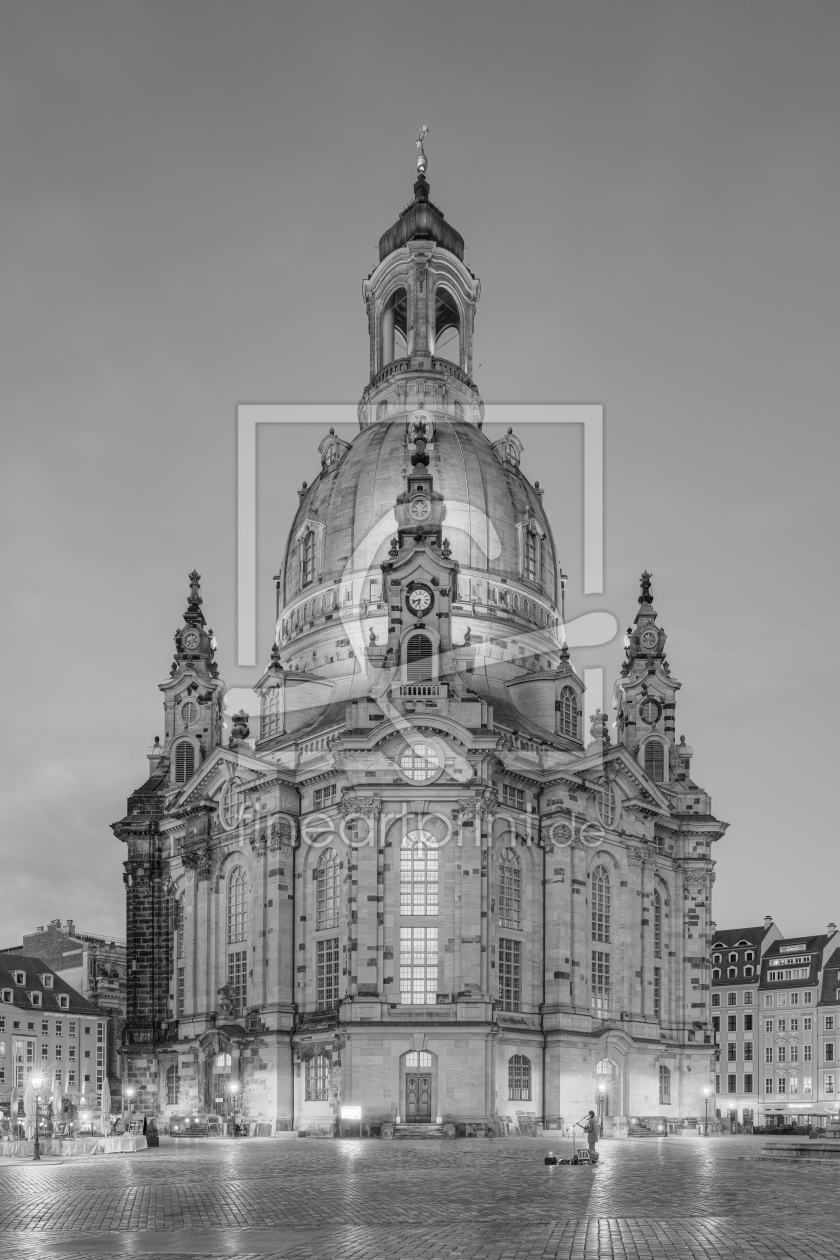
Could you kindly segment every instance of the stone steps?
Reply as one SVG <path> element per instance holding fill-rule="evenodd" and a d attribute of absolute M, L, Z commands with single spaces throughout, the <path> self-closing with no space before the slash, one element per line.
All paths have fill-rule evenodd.
<path fill-rule="evenodd" d="M 404 1124 L 395 1124 L 393 1134 L 394 1139 L 412 1138 L 417 1139 L 445 1139 L 445 1134 L 443 1125 L 428 1123 L 414 1123 Z"/>

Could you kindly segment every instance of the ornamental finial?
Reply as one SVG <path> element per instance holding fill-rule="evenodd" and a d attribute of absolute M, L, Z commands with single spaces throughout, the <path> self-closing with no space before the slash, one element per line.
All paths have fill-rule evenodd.
<path fill-rule="evenodd" d="M 650 592 L 652 574 L 645 570 L 642 574 L 640 583 L 642 592 L 638 600 L 640 605 L 652 605 L 652 598 Z"/>
<path fill-rule="evenodd" d="M 421 177 L 425 177 L 427 166 L 427 160 L 424 149 L 424 142 L 425 138 L 429 133 L 429 128 L 424 124 L 420 130 L 416 144 L 418 151 L 418 156 L 416 161 L 416 165 L 418 172 Z"/>

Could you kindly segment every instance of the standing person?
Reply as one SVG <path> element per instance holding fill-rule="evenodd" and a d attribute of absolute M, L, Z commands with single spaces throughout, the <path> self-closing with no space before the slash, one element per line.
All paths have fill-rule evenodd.
<path fill-rule="evenodd" d="M 593 1164 L 598 1161 L 599 1155 L 596 1149 L 596 1145 L 598 1138 L 598 1125 L 595 1116 L 595 1112 L 590 1109 L 584 1128 L 584 1132 L 586 1133 L 590 1159 Z"/>

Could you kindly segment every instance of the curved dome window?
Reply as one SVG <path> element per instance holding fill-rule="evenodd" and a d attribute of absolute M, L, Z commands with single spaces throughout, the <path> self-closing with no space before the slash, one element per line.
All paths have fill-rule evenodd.
<path fill-rule="evenodd" d="M 435 330 L 434 353 L 436 357 L 441 357 L 456 363 L 460 363 L 461 322 L 459 309 L 456 300 L 449 290 L 442 286 L 437 289 L 435 297 Z"/>
<path fill-rule="evenodd" d="M 407 680 L 411 682 L 427 681 L 432 678 L 433 652 L 431 639 L 426 634 L 418 633 L 410 637 L 407 643 L 406 650 Z"/>
<path fill-rule="evenodd" d="M 302 585 L 308 585 L 314 580 L 315 572 L 316 539 L 314 531 L 310 529 L 305 533 L 301 546 L 301 575 Z"/>
<path fill-rule="evenodd" d="M 438 751 L 434 746 L 423 743 L 416 743 L 404 751 L 399 759 L 400 768 L 405 776 L 415 782 L 426 782 L 436 777 L 441 768 L 441 760 Z"/>
<path fill-rule="evenodd" d="M 538 566 L 538 539 L 535 531 L 528 529 L 525 534 L 525 552 L 524 575 L 527 579 L 533 582 L 537 582 Z"/>

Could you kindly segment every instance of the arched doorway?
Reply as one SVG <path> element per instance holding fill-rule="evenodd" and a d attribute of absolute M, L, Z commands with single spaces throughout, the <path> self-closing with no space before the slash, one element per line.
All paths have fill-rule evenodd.
<path fill-rule="evenodd" d="M 232 1057 L 230 1053 L 220 1052 L 213 1056 L 211 1064 L 211 1081 L 210 1098 L 211 1110 L 217 1115 L 226 1116 L 230 1110 L 230 1090 Z"/>
<path fill-rule="evenodd" d="M 411 1051 L 402 1056 L 401 1069 L 402 1080 L 401 1084 L 402 1118 L 405 1123 L 428 1124 L 436 1120 L 437 1112 L 437 1057 L 429 1051 Z"/>
<path fill-rule="evenodd" d="M 596 1064 L 596 1098 L 593 1106 L 602 1128 L 604 1119 L 620 1113 L 619 1080 L 618 1067 L 612 1060 L 604 1058 Z"/>

